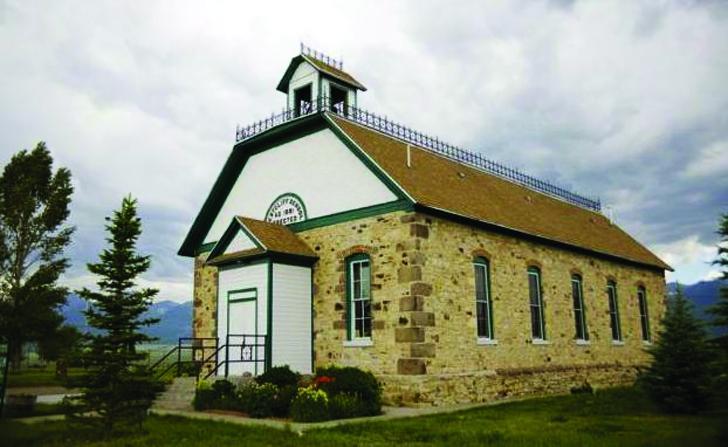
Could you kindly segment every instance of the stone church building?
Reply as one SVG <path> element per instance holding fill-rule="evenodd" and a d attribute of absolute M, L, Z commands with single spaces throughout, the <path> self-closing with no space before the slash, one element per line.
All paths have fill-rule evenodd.
<path fill-rule="evenodd" d="M 671 268 L 602 213 L 599 202 L 529 176 L 359 108 L 357 95 L 367 89 L 338 62 L 303 46 L 300 54 L 292 59 L 277 87 L 288 98 L 285 111 L 238 130 L 235 144 L 178 253 L 195 259 L 193 337 L 214 339 L 228 347 L 220 352 L 218 375 L 258 374 L 271 366 L 286 365 L 305 374 L 327 364 L 355 366 L 372 371 L 381 380 L 388 403 L 429 405 L 489 400 L 506 396 L 566 391 L 587 382 L 597 387 L 628 383 L 648 360 L 646 349 L 665 310 L 665 271 Z"/>

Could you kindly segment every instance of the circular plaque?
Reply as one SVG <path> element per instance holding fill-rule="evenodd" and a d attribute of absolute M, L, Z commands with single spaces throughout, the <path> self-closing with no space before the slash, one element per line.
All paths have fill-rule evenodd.
<path fill-rule="evenodd" d="M 292 193 L 287 193 L 276 198 L 270 206 L 266 214 L 265 220 L 269 222 L 285 225 L 306 220 L 306 210 L 302 200 L 296 195 Z"/>

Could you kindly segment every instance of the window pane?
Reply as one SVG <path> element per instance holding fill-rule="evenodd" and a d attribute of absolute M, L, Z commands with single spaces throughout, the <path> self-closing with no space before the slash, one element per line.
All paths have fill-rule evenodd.
<path fill-rule="evenodd" d="M 579 340 L 583 340 L 585 339 L 584 334 L 584 329 L 582 323 L 581 324 L 582 318 L 582 314 L 581 310 L 575 310 L 575 322 L 576 338 Z"/>
<path fill-rule="evenodd" d="M 529 271 L 528 275 L 529 285 L 529 295 L 531 315 L 532 336 L 536 339 L 544 339 L 542 309 L 542 303 L 540 294 L 539 275 L 537 271 Z"/>
<path fill-rule="evenodd" d="M 609 284 L 607 289 L 608 295 L 609 306 L 610 316 L 610 323 L 612 335 L 612 339 L 615 341 L 621 341 L 621 333 L 619 325 L 618 308 L 616 290 L 615 286 L 613 284 Z"/>
<path fill-rule="evenodd" d="M 533 338 L 540 339 L 542 338 L 541 323 L 540 316 L 540 312 L 537 306 L 531 306 L 531 316 L 532 334 Z"/>
<path fill-rule="evenodd" d="M 355 325 L 355 336 L 358 338 L 363 337 L 363 320 L 358 318 L 357 317 L 354 321 Z"/>
<path fill-rule="evenodd" d="M 528 274 L 529 282 L 529 289 L 530 301 L 532 305 L 538 305 L 539 301 L 538 278 L 536 274 Z"/>
<path fill-rule="evenodd" d="M 371 337 L 371 318 L 365 318 L 363 321 L 363 337 Z"/>
<path fill-rule="evenodd" d="M 572 296 L 575 324 L 575 335 L 577 340 L 586 340 L 587 338 L 582 291 L 580 276 L 574 276 L 571 281 L 572 287 Z"/>
<path fill-rule="evenodd" d="M 353 282 L 357 282 L 361 280 L 361 263 L 359 262 L 355 262 L 352 264 L 353 274 Z"/>
<path fill-rule="evenodd" d="M 484 266 L 480 265 L 475 265 L 475 278 L 476 296 L 476 300 L 481 301 L 485 300 L 485 270 Z"/>
<path fill-rule="evenodd" d="M 362 283 L 361 288 L 361 296 L 369 298 L 370 294 L 370 266 L 368 261 L 361 263 L 361 279 Z"/>
<path fill-rule="evenodd" d="M 651 337 L 650 333 L 648 312 L 646 294 L 641 288 L 638 292 L 638 300 L 640 312 L 640 319 L 642 334 L 642 339 L 645 341 L 650 341 Z"/>

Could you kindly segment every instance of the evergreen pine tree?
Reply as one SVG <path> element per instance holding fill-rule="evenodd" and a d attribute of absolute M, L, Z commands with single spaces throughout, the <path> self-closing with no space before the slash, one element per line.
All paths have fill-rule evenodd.
<path fill-rule="evenodd" d="M 113 217 L 106 219 L 111 222 L 106 225 L 108 247 L 101 252 L 99 263 L 88 264 L 88 270 L 99 277 L 98 283 L 99 291 L 94 291 L 84 288 L 77 293 L 91 304 L 85 313 L 90 327 L 97 329 L 97 333 L 87 334 L 89 345 L 82 358 L 88 371 L 79 382 L 83 385 L 82 410 L 94 412 L 94 416 L 81 418 L 91 424 L 101 426 L 106 433 L 111 433 L 115 427 L 123 427 L 135 423 L 141 424 L 154 397 L 154 383 L 141 363 L 147 355 L 136 350 L 138 344 L 154 340 L 141 332 L 141 328 L 156 323 L 158 319 L 144 318 L 143 314 L 147 311 L 158 291 L 150 288 L 136 288 L 135 279 L 150 267 L 150 257 L 136 254 L 136 242 L 141 233 L 141 221 L 136 212 L 136 200 L 128 197 L 123 199 L 121 208 L 113 213 Z"/>
<path fill-rule="evenodd" d="M 722 271 L 722 280 L 728 280 L 728 214 L 722 214 L 719 226 L 718 233 L 721 237 L 718 247 L 718 256 L 714 263 L 720 267 Z M 712 325 L 719 327 L 728 328 L 728 287 L 723 286 L 720 290 L 720 296 L 718 302 L 707 311 L 713 315 Z"/>
<path fill-rule="evenodd" d="M 650 397 L 665 411 L 675 413 L 696 413 L 706 406 L 709 393 L 711 353 L 706 341 L 706 334 L 702 323 L 694 314 L 692 305 L 684 296 L 680 285 L 678 284 L 676 294 L 669 302 L 666 314 L 662 320 L 662 329 L 655 344 L 649 352 L 653 358 L 653 362 L 641 379 L 642 384 Z"/>

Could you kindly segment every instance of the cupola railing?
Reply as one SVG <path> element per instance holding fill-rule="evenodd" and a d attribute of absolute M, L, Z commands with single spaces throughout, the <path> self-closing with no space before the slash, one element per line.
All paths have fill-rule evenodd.
<path fill-rule="evenodd" d="M 419 147 L 426 149 L 450 159 L 481 170 L 584 208 L 598 212 L 602 211 L 600 199 L 577 194 L 565 188 L 529 175 L 518 170 L 493 161 L 478 153 L 466 150 L 410 128 L 380 115 L 340 102 L 332 105 L 330 97 L 322 96 L 310 102 L 303 101 L 293 109 L 287 109 L 244 127 L 238 126 L 236 130 L 236 143 L 246 140 L 279 125 L 307 116 L 318 113 L 329 112 Z"/>

